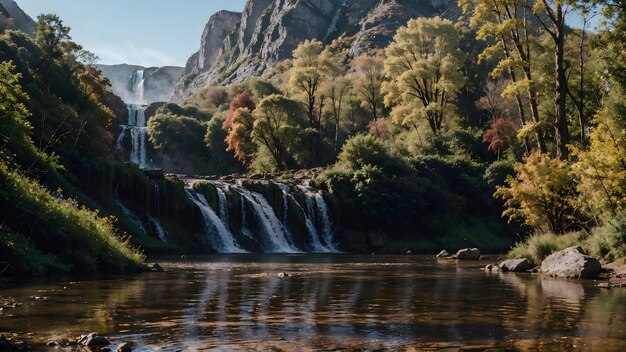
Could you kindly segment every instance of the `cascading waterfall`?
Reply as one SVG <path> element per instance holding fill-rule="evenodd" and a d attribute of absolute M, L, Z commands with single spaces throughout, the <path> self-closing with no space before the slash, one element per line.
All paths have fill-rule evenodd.
<path fill-rule="evenodd" d="M 149 215 L 147 215 L 147 216 L 149 220 L 154 226 L 156 230 L 156 232 L 160 240 L 164 242 L 168 242 L 167 239 L 167 232 L 159 220 L 159 219 Z"/>
<path fill-rule="evenodd" d="M 133 103 L 141 104 L 145 104 L 144 97 L 145 89 L 145 85 L 144 70 L 137 70 L 133 72 L 130 78 L 130 89 L 133 94 L 131 98 Z"/>
<path fill-rule="evenodd" d="M 233 235 L 219 217 L 213 210 L 204 196 L 190 188 L 186 188 L 185 191 L 188 197 L 200 210 L 205 223 L 205 229 L 209 237 L 209 241 L 215 250 L 221 253 L 245 253 L 247 252 L 238 245 Z"/>
<path fill-rule="evenodd" d="M 131 140 L 131 148 L 128 160 L 133 163 L 144 169 L 149 167 L 147 160 L 147 122 L 145 116 L 144 85 L 144 70 L 137 70 L 131 75 L 129 83 L 132 95 L 126 98 L 130 100 L 127 106 L 128 110 L 127 125 L 120 125 L 122 130 L 116 141 L 116 152 L 120 153 L 124 148 L 123 142 L 127 134 L 130 134 Z"/>
<path fill-rule="evenodd" d="M 278 183 L 275 184 L 282 190 L 283 196 L 284 210 L 285 214 L 288 212 L 288 198 L 292 199 L 293 203 L 297 205 L 301 210 L 305 217 L 305 224 L 311 243 L 311 247 L 312 251 L 317 252 L 331 252 L 332 250 L 328 248 L 321 243 L 319 235 L 317 230 L 309 214 L 314 214 L 312 210 L 312 200 L 311 203 L 305 193 L 305 198 L 307 202 L 308 212 L 298 203 L 291 193 L 291 189 L 286 185 Z M 285 215 L 285 224 L 287 218 Z"/>
<path fill-rule="evenodd" d="M 263 232 L 267 252 L 288 253 L 295 253 L 300 252 L 293 243 L 291 239 L 291 235 L 283 223 L 277 218 L 275 213 L 265 198 L 261 194 L 247 190 L 244 187 L 234 186 L 230 188 L 240 194 L 243 202 L 244 199 L 251 204 L 256 217 L 259 221 L 261 226 L 260 230 Z"/>
<path fill-rule="evenodd" d="M 148 167 L 147 158 L 147 132 L 145 114 L 145 108 L 141 106 L 133 104 L 128 105 L 128 125 L 125 127 L 130 130 L 131 142 L 130 162 L 137 164 L 140 168 L 144 168 Z"/>
<path fill-rule="evenodd" d="M 321 221 L 320 227 L 322 228 L 322 235 L 327 247 L 334 252 L 338 251 L 337 245 L 335 244 L 334 239 L 332 227 L 332 223 L 330 217 L 328 207 L 320 190 L 319 192 L 314 193 L 314 197 L 318 212 L 318 216 Z"/>
<path fill-rule="evenodd" d="M 117 204 L 126 216 L 128 218 L 144 233 L 147 233 L 146 229 L 142 222 L 137 215 L 136 215 L 128 208 L 118 199 L 115 199 L 116 204 Z"/>
<path fill-rule="evenodd" d="M 324 252 L 338 252 L 338 249 L 334 241 L 331 221 L 327 205 L 323 197 L 321 192 L 315 192 L 309 188 L 304 186 L 298 186 L 298 189 L 304 194 L 307 207 L 307 221 L 312 222 L 312 228 L 315 232 L 314 236 Z M 321 230 L 322 237 L 320 241 L 318 229 Z M 321 241 L 325 242 L 322 245 Z"/>

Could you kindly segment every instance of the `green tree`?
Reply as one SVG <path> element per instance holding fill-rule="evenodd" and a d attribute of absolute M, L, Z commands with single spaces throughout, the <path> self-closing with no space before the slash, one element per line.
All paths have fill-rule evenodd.
<path fill-rule="evenodd" d="M 463 60 L 463 54 L 458 48 L 458 32 L 451 21 L 436 17 L 432 18 L 420 18 L 409 21 L 407 26 L 399 29 L 393 41 L 386 50 L 385 71 L 388 82 L 383 83 L 383 90 L 385 94 L 385 102 L 387 106 L 400 105 L 402 109 L 394 109 L 399 113 L 393 117 L 403 125 L 410 125 L 417 120 L 426 119 L 433 134 L 439 134 L 443 127 L 444 117 L 448 117 L 455 115 L 455 109 L 454 104 L 458 91 L 464 84 L 464 77 L 460 70 Z"/>
<path fill-rule="evenodd" d="M 298 166 L 297 162 L 302 152 L 302 144 L 300 136 L 304 126 L 304 122 L 300 118 L 302 111 L 301 106 L 298 102 L 285 97 L 281 95 L 271 95 L 261 101 L 254 113 L 255 119 L 253 133 L 254 139 L 260 148 L 259 153 L 267 153 L 269 157 L 269 164 L 261 166 L 257 163 L 258 167 L 263 169 L 274 168 L 282 170 Z M 258 161 L 265 161 L 261 155 Z"/>

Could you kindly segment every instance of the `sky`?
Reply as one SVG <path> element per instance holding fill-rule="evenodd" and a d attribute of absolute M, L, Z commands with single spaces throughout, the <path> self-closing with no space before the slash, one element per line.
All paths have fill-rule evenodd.
<path fill-rule="evenodd" d="M 64 24 L 70 27 L 73 40 L 100 57 L 100 64 L 116 64 L 125 63 L 146 66 L 164 66 L 169 65 L 184 66 L 188 58 L 199 49 L 202 31 L 210 16 L 220 10 L 242 11 L 247 0 L 16 0 L 17 4 L 34 19 L 41 13 L 55 13 L 63 20 Z"/>

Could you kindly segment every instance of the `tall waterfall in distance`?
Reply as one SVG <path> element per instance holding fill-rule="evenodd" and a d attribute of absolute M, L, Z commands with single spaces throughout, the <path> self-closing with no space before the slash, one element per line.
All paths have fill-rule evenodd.
<path fill-rule="evenodd" d="M 127 102 L 128 112 L 127 124 L 120 126 L 122 130 L 116 141 L 116 152 L 121 153 L 124 148 L 124 140 L 128 134 L 131 138 L 131 147 L 127 159 L 141 168 L 149 168 L 147 153 L 147 122 L 145 116 L 145 105 L 144 93 L 145 89 L 144 84 L 145 82 L 143 70 L 136 70 L 131 76 L 129 80 L 130 89 L 133 94 L 128 99 L 132 101 Z"/>

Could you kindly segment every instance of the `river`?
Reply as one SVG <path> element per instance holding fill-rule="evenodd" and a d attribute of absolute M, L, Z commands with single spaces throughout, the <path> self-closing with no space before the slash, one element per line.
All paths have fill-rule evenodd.
<path fill-rule="evenodd" d="M 158 258 L 166 272 L 139 274 L 116 278 L 31 282 L 0 290 L 0 296 L 15 298 L 22 306 L 0 312 L 0 333 L 36 333 L 35 337 L 41 341 L 71 337 L 94 331 L 110 338 L 113 351 L 120 342 L 135 341 L 139 351 L 215 350 L 220 351 L 296 351 L 361 350 L 400 351 L 483 349 L 519 351 L 542 350 L 626 350 L 626 289 L 603 290 L 594 286 L 598 283 L 544 278 L 538 275 L 503 273 L 493 274 L 479 270 L 486 262 L 458 262 L 421 256 L 343 255 L 259 255 L 244 254 L 204 256 L 184 261 L 171 258 Z"/>

